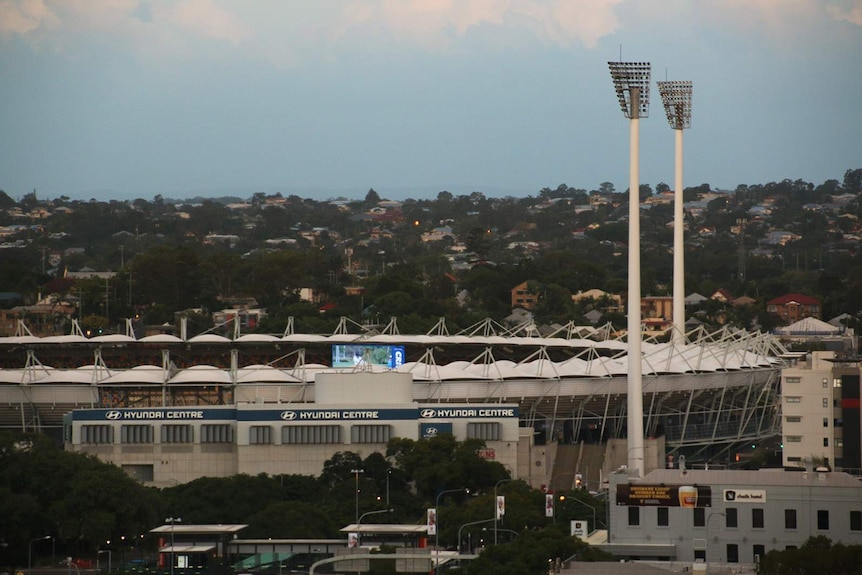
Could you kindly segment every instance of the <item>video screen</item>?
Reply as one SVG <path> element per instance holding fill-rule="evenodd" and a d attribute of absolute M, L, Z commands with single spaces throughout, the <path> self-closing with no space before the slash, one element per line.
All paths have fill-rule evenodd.
<path fill-rule="evenodd" d="M 404 346 L 397 346 L 373 344 L 340 344 L 332 346 L 332 366 L 338 368 L 345 368 L 365 366 L 376 366 L 394 369 L 404 364 L 405 350 Z"/>

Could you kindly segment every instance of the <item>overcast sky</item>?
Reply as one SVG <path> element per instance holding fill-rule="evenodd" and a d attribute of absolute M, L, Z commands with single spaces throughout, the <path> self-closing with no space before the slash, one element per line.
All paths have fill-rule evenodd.
<path fill-rule="evenodd" d="M 650 116 L 640 122 L 641 184 L 674 183 L 674 138 L 655 85 L 656 80 L 692 80 L 694 87 L 692 126 L 685 133 L 685 184 L 734 190 L 735 186 L 801 178 L 816 185 L 862 166 L 862 0 L 0 0 L 0 188 L 16 199 L 35 189 L 39 198 L 144 198 L 282 191 L 320 199 L 338 196 L 363 197 L 370 187 L 392 199 L 435 195 L 440 191 L 526 196 L 563 184 L 592 191 L 607 180 L 623 191 L 628 187 L 629 125 L 616 102 L 607 61 L 647 61 L 653 65 Z"/>

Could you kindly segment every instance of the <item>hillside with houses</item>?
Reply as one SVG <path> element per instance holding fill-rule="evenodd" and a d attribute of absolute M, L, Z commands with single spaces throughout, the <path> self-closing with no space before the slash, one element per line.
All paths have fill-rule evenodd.
<path fill-rule="evenodd" d="M 73 321 L 88 333 L 133 330 L 143 333 L 173 330 L 182 315 L 200 332 L 236 320 L 243 331 L 282 333 L 290 320 L 309 330 L 330 331 L 342 316 L 363 324 L 384 324 L 396 316 L 403 331 L 425 331 L 444 316 L 454 332 L 487 317 L 512 323 L 533 322 L 540 327 L 570 322 L 617 330 L 625 327 L 628 195 L 606 183 L 591 191 L 561 185 L 521 197 L 489 197 L 480 192 L 457 196 L 442 190 L 434 199 L 387 200 L 371 188 L 362 200 L 335 198 L 323 200 L 257 193 L 248 198 L 144 199 L 105 202 L 42 197 L 36 190 L 16 199 L 0 191 L 0 336 L 14 333 L 22 323 L 36 335 L 68 333 Z M 858 327 L 862 310 L 862 198 L 862 168 L 819 184 L 787 180 L 718 191 L 705 184 L 684 190 L 687 327 L 731 326 L 774 331 L 810 317 L 840 330 Z M 673 191 L 664 184 L 640 186 L 643 330 L 660 337 L 671 325 Z"/>

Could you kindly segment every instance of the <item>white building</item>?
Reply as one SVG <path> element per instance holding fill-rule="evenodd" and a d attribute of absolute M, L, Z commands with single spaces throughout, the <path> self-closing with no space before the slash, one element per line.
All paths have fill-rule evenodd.
<path fill-rule="evenodd" d="M 815 464 L 857 471 L 862 465 L 862 451 L 860 447 L 860 373 L 859 361 L 836 357 L 836 353 L 829 351 L 820 351 L 811 353 L 791 367 L 783 369 L 781 378 L 783 462 L 785 466 L 803 467 L 807 459 Z"/>
<path fill-rule="evenodd" d="M 385 452 L 388 441 L 396 437 L 418 439 L 448 432 L 460 440 L 471 438 L 484 440 L 487 448 L 482 455 L 499 462 L 513 472 L 517 467 L 519 442 L 532 442 L 532 436 L 519 437 L 519 410 L 517 404 L 490 403 L 472 404 L 416 403 L 413 399 L 413 381 L 409 373 L 334 372 L 317 374 L 314 403 L 238 403 L 233 406 L 203 407 L 170 407 L 74 410 L 66 417 L 66 449 L 89 454 L 120 467 L 132 476 L 148 485 L 164 486 L 191 481 L 204 476 L 223 477 L 241 473 L 253 475 L 261 473 L 320 475 L 324 462 L 340 451 L 352 451 L 364 458 L 375 452 Z"/>

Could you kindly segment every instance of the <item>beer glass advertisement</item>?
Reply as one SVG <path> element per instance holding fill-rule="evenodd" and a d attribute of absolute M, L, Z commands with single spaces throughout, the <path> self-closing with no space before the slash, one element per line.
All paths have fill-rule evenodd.
<path fill-rule="evenodd" d="M 616 504 L 626 506 L 648 506 L 693 508 L 698 507 L 711 507 L 711 486 L 681 485 L 657 485 L 635 484 L 619 484 L 616 490 Z"/>

